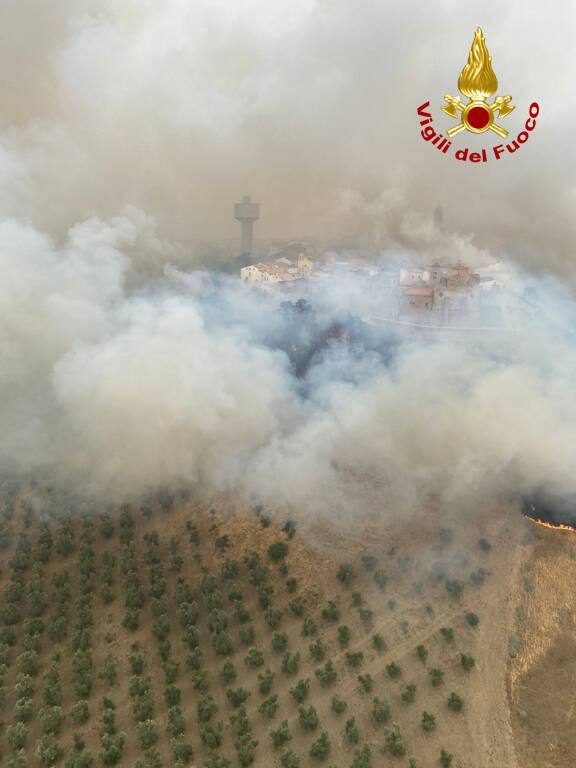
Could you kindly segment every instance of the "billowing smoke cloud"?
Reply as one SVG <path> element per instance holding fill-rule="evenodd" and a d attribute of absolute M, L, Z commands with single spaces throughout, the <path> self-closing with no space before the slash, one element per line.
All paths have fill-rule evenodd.
<path fill-rule="evenodd" d="M 574 28 L 576 12 L 571 3 L 560 4 L 552 14 L 517 0 L 506 5 L 490 0 L 478 8 L 451 0 L 429 4 L 413 0 L 395 6 L 363 0 L 283 0 L 234 3 L 209 0 L 124 3 L 107 0 L 30 0 L 6 5 L 2 19 L 0 126 L 0 214 L 26 216 L 42 230 L 60 237 L 76 222 L 95 214 L 107 219 L 130 203 L 155 216 L 160 231 L 174 241 L 235 237 L 238 229 L 231 215 L 232 203 L 248 190 L 262 203 L 259 237 L 348 236 L 371 248 L 386 247 L 391 240 L 411 247 L 437 205 L 442 204 L 446 228 L 468 237 L 475 247 L 507 254 L 538 272 L 554 271 L 572 280 L 571 256 L 574 233 L 574 198 L 571 127 L 575 111 L 571 93 L 572 54 L 566 30 Z M 432 149 L 419 135 L 416 107 L 430 99 L 436 124 L 444 131 L 453 123 L 440 110 L 445 93 L 454 92 L 477 25 L 482 24 L 502 93 L 511 93 L 516 109 L 505 122 L 512 138 L 520 131 L 533 100 L 542 106 L 536 129 L 518 152 L 483 166 L 460 163 Z M 465 147 L 471 140 L 467 134 L 456 139 Z M 484 144 L 498 143 L 491 132 Z"/>
<path fill-rule="evenodd" d="M 91 219 L 74 226 L 61 246 L 29 226 L 7 219 L 0 226 L 0 250 L 3 279 L 0 306 L 3 321 L 0 390 L 0 464 L 4 470 L 56 481 L 102 499 L 134 498 L 162 487 L 187 487 L 202 491 L 241 491 L 248 499 L 342 512 L 349 504 L 378 506 L 384 497 L 402 510 L 419 505 L 431 492 L 451 501 L 467 496 L 527 492 L 543 485 L 573 491 L 575 405 L 572 388 L 576 357 L 570 332 L 569 298 L 551 285 L 527 291 L 536 313 L 521 332 L 462 342 L 405 342 L 361 322 L 364 315 L 378 312 L 379 297 L 351 279 L 318 287 L 306 308 L 285 304 L 228 276 L 198 272 L 185 273 L 169 265 L 161 277 L 144 278 L 136 268 L 160 247 L 151 219 L 131 208 L 109 221 Z M 553 306 L 556 317 L 545 314 Z"/>
<path fill-rule="evenodd" d="M 389 4 L 293 1 L 118 3 L 108 0 L 32 0 L 5 8 L 0 62 L 3 75 L 0 130 L 0 419 L 0 469 L 54 479 L 102 498 L 132 498 L 161 486 L 238 491 L 269 502 L 342 509 L 359 499 L 378 507 L 383 497 L 405 509 L 431 493 L 457 500 L 474 493 L 527 492 L 542 484 L 573 491 L 575 407 L 571 389 L 576 358 L 569 329 L 573 324 L 573 182 L 569 146 L 573 104 L 567 100 L 570 46 L 557 44 L 576 19 L 570 7 L 527 14 L 525 3 L 485 3 L 482 20 L 453 0 L 429 6 L 414 0 L 394 9 Z M 204 237 L 224 241 L 237 235 L 230 205 L 248 190 L 263 204 L 258 236 L 347 238 L 348 246 L 378 252 L 383 262 L 450 260 L 483 267 L 504 256 L 518 264 L 517 290 L 527 289 L 539 320 L 510 339 L 496 337 L 468 344 L 401 342 L 361 324 L 360 318 L 378 313 L 378 299 L 350 280 L 318 291 L 304 316 L 213 271 L 216 265 L 197 242 Z M 542 104 L 537 128 L 520 152 L 483 167 L 465 166 L 432 150 L 419 136 L 415 107 L 429 99 L 441 105 L 444 93 L 454 91 L 477 23 L 482 23 L 497 76 L 518 107 L 506 127 L 520 126 L 532 100 Z M 431 216 L 438 203 L 444 211 L 443 225 Z M 235 256 L 235 243 L 218 251 Z M 346 329 L 346 344 L 334 329 Z"/>

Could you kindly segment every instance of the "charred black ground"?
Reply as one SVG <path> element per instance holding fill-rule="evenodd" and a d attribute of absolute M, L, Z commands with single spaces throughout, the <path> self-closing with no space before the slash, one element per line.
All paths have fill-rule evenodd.
<path fill-rule="evenodd" d="M 576 495 L 563 496 L 554 494 L 544 491 L 539 491 L 529 496 L 523 498 L 522 509 L 524 515 L 532 519 L 554 526 L 567 526 L 576 530 Z"/>

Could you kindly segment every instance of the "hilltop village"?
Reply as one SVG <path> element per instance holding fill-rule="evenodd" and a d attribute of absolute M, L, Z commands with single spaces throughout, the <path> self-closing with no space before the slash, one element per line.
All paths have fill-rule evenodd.
<path fill-rule="evenodd" d="M 377 294 L 381 299 L 380 307 L 383 318 L 397 322 L 435 326 L 476 326 L 486 321 L 488 316 L 494 317 L 494 305 L 502 287 L 493 276 L 476 273 L 463 264 L 441 264 L 437 262 L 424 267 L 404 266 L 394 269 L 355 255 L 346 257 L 330 252 L 322 253 L 317 247 L 295 242 L 267 259 L 240 268 L 240 276 L 243 282 L 255 285 L 278 294 L 298 298 L 308 295 L 312 285 L 319 283 L 330 284 L 343 279 L 355 279 L 366 283 L 367 295 Z"/>

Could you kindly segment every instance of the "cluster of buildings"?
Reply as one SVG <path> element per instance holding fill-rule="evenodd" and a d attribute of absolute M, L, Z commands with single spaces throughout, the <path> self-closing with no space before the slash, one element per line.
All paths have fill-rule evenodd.
<path fill-rule="evenodd" d="M 426 267 L 406 267 L 394 271 L 381 269 L 362 258 L 354 257 L 340 259 L 332 254 L 318 255 L 296 243 L 272 256 L 269 261 L 262 261 L 240 268 L 241 281 L 271 288 L 278 293 L 302 293 L 308 283 L 326 280 L 347 274 L 365 277 L 372 299 L 377 292 L 380 297 L 382 315 L 388 320 L 436 326 L 475 324 L 479 320 L 482 301 L 492 284 L 488 285 L 486 281 L 467 267 L 460 264 L 449 266 L 436 263 Z"/>
<path fill-rule="evenodd" d="M 398 310 L 398 318 L 430 325 L 444 326 L 468 322 L 473 323 L 479 319 L 482 293 L 484 288 L 479 274 L 474 273 L 467 267 L 460 264 L 453 266 L 444 266 L 437 263 L 423 268 L 406 268 L 400 269 L 398 284 L 399 299 Z"/>
<path fill-rule="evenodd" d="M 462 264 L 444 265 L 437 262 L 425 267 L 405 267 L 395 270 L 381 267 L 362 257 L 352 256 L 344 258 L 310 243 L 292 242 L 281 246 L 279 250 L 270 249 L 264 260 L 240 267 L 240 275 L 243 282 L 256 284 L 280 294 L 295 297 L 304 297 L 311 283 L 335 280 L 343 275 L 355 275 L 366 280 L 366 298 L 372 312 L 376 306 L 377 319 L 388 323 L 445 328 L 475 327 L 498 320 L 494 300 L 498 293 L 498 287 L 493 278 L 475 273 Z M 259 205 L 246 196 L 235 207 L 235 216 L 242 224 L 242 253 L 249 258 L 252 248 L 253 224 L 259 217 Z"/>

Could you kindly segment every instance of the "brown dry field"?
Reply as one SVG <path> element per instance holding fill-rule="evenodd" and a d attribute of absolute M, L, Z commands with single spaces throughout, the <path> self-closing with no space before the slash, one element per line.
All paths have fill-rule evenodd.
<path fill-rule="evenodd" d="M 225 558 L 241 560 L 248 551 L 257 551 L 270 570 L 274 607 L 287 609 L 286 577 L 296 577 L 309 616 L 319 623 L 316 637 L 302 637 L 302 619 L 286 612 L 278 631 L 288 634 L 290 651 L 301 651 L 300 671 L 292 677 L 280 671 L 281 655 L 271 649 L 272 630 L 265 622 L 255 588 L 248 584 L 244 565 L 238 578 L 255 625 L 255 646 L 264 652 L 265 667 L 251 670 L 243 662 L 247 647 L 238 642 L 238 623 L 232 619 L 229 629 L 234 641 L 233 662 L 239 675 L 233 686 L 252 691 L 245 707 L 257 742 L 254 768 L 279 768 L 282 749 L 274 750 L 268 732 L 286 718 L 294 738 L 286 745 L 301 757 L 301 767 L 350 768 L 357 747 L 371 745 L 374 766 L 407 768 L 412 755 L 418 768 L 438 767 L 441 748 L 454 755 L 452 768 L 570 768 L 576 765 L 576 645 L 574 599 L 576 584 L 576 534 L 544 530 L 521 518 L 519 511 L 504 506 L 474 515 L 453 513 L 451 523 L 434 502 L 416 519 L 383 523 L 377 514 L 351 526 L 349 520 L 311 520 L 299 522 L 287 556 L 288 575 L 281 576 L 267 557 L 268 545 L 286 537 L 280 529 L 287 519 L 299 518 L 284 511 L 263 510 L 273 521 L 266 529 L 254 511 L 231 498 L 221 497 L 202 502 L 179 503 L 167 514 L 156 505 L 149 521 L 133 508 L 140 579 L 145 586 L 148 582 L 143 535 L 156 530 L 163 545 L 176 536 L 184 563 L 180 574 L 165 569 L 172 658 L 181 662 L 176 685 L 181 689 L 186 735 L 196 754 L 189 765 L 202 766 L 209 754 L 200 739 L 196 713 L 198 694 L 193 690 L 185 660 L 189 648 L 183 643 L 172 597 L 179 575 L 198 585 L 204 568 L 218 577 Z M 120 765 L 132 768 L 144 757 L 135 736 L 129 691 L 128 657 L 137 642 L 146 660 L 145 672 L 152 677 L 159 740 L 156 745 L 165 766 L 173 766 L 163 696 L 165 681 L 151 628 L 150 607 L 144 607 L 137 632 L 122 628 L 124 609 L 123 578 L 117 563 L 114 588 L 115 601 L 106 606 L 94 592 L 93 664 L 96 677 L 90 700 L 91 718 L 85 726 L 74 726 L 66 716 L 57 741 L 68 753 L 74 732 L 82 734 L 99 767 L 101 698 L 106 695 L 115 702 L 118 729 L 126 733 L 126 746 Z M 213 719 L 225 722 L 221 753 L 238 766 L 230 717 L 235 714 L 217 674 L 226 659 L 214 655 L 205 623 L 206 610 L 198 596 L 204 664 L 219 711 Z M 63 652 L 60 668 L 65 715 L 76 700 L 71 685 L 67 638 L 57 647 L 43 637 L 34 700 L 35 714 L 41 706 L 42 676 L 55 649 Z M 399 723 L 407 748 L 406 755 L 397 759 L 385 751 L 384 726 L 374 724 L 371 714 L 373 696 L 389 701 L 392 723 Z M 320 727 L 312 733 L 302 731 L 290 690 L 302 678 L 312 679 L 306 706 L 316 706 Z M 12 690 L 23 631 L 20 623 L 12 662 L 5 675 L 8 697 L 1 716 L 0 752 L 4 759 L 11 752 L 5 738 L 15 701 Z M 307 646 L 321 636 L 339 675 L 335 683 L 323 689 L 313 673 L 320 665 L 311 658 Z M 272 694 L 278 694 L 279 711 L 271 721 L 259 713 L 258 673 L 268 666 L 276 673 Z M 467 583 L 461 601 L 450 598 L 442 582 L 431 579 L 431 566 L 439 560 L 449 565 L 448 576 Z M 378 589 L 360 563 L 363 554 L 375 555 L 389 577 L 384 591 Z M 307 754 L 322 729 L 328 732 L 332 748 L 328 759 L 322 763 Z M 118 526 L 110 542 L 95 532 L 96 562 L 104 550 L 121 557 Z M 118 663 L 119 679 L 112 687 L 96 676 L 110 653 Z M 74 565 L 74 554 L 64 559 L 54 553 L 43 571 L 49 595 L 51 573 Z M 339 564 L 352 562 L 358 574 L 351 587 L 343 587 L 335 577 Z M 38 720 L 31 720 L 26 752 L 30 766 L 36 766 L 35 745 L 40 733 Z M 365 626 L 352 605 L 352 592 L 362 593 L 362 607 L 374 611 L 371 625 Z M 344 723 L 354 716 L 361 735 L 356 747 L 344 739 Z M 332 599 L 343 613 L 336 624 L 324 622 L 320 611 Z M 344 651 L 364 651 L 364 660 L 359 670 L 347 667 Z M 8 581 L 11 551 L 0 553 L 2 593 Z M 453 690 L 465 700 L 462 713 L 452 713 L 445 702 Z M 429 734 L 420 728 L 423 710 L 435 714 L 437 727 Z M 337 625 L 350 626 L 350 648 L 339 648 Z M 336 693 L 349 704 L 343 716 L 331 712 L 331 699 Z M 409 682 L 417 685 L 416 702 L 406 705 L 400 695 Z M 357 674 L 371 674 L 375 687 L 370 694 L 362 693 Z M 430 685 L 429 669 L 439 667 L 446 674 L 440 687 Z M 188 541 L 187 520 L 199 526 L 200 547 Z M 470 573 L 481 567 L 488 572 L 484 585 L 470 584 Z M 460 664 L 461 652 L 475 656 L 476 668 L 466 673 Z M 232 546 L 224 553 L 217 552 L 215 538 L 228 534 Z M 393 661 L 402 668 L 401 678 L 392 681 L 384 668 Z M 442 526 L 452 529 L 454 541 L 446 546 L 438 536 Z M 382 634 L 387 647 L 378 652 L 371 643 L 374 633 Z M 438 633 L 441 627 L 454 627 L 455 639 L 449 643 Z M 464 617 L 471 611 L 480 616 L 479 626 L 471 628 Z M 24 530 L 20 513 L 7 525 L 15 532 Z M 415 655 L 420 643 L 430 652 L 424 664 Z M 489 540 L 493 548 L 486 554 L 477 545 L 481 536 Z M 399 558 L 411 558 L 407 573 L 397 566 Z M 513 636 L 520 651 L 511 659 L 510 644 Z M 38 521 L 25 530 L 34 541 Z M 228 584 L 218 581 L 224 596 Z M 75 623 L 72 610 L 68 635 Z"/>

